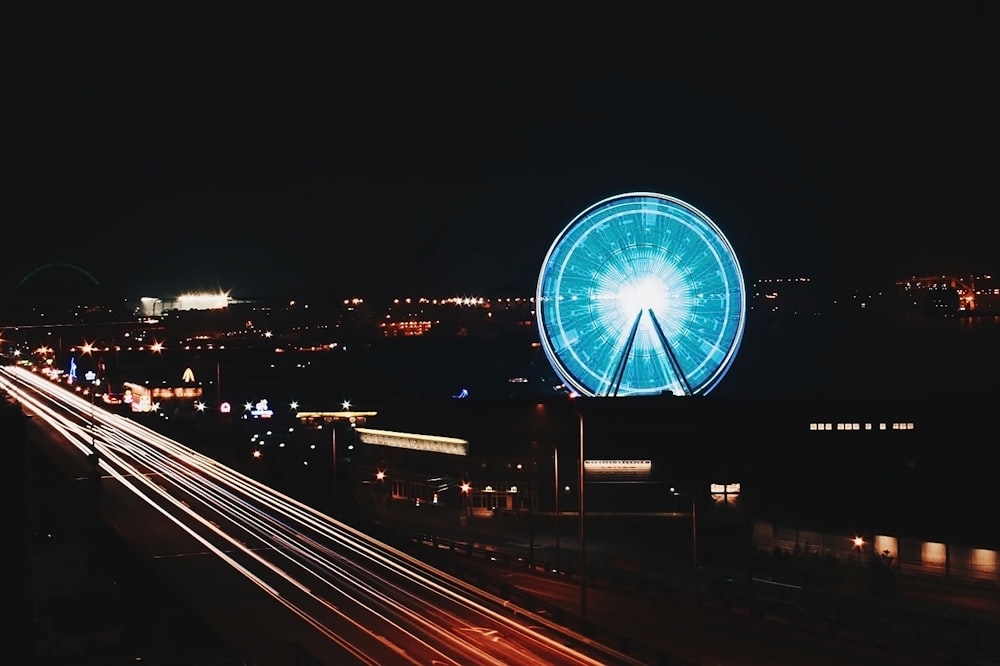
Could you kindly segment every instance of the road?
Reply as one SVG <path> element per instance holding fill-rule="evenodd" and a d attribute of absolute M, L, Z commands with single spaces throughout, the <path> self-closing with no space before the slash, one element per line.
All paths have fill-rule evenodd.
<path fill-rule="evenodd" d="M 863 618 L 846 616 L 831 624 L 822 618 L 803 616 L 790 617 L 785 606 L 762 608 L 758 615 L 742 600 L 729 606 L 706 590 L 696 611 L 690 588 L 655 585 L 643 591 L 630 584 L 618 585 L 609 578 L 598 577 L 587 586 L 587 622 L 602 628 L 596 632 L 609 643 L 644 644 L 648 653 L 670 654 L 675 662 L 736 666 L 766 665 L 841 666 L 848 664 L 879 664 L 883 666 L 914 666 L 947 663 L 1000 664 L 1000 660 L 975 651 L 971 642 L 959 653 L 953 648 L 964 640 L 942 642 L 944 625 L 927 627 L 923 634 L 908 633 L 907 623 L 881 618 L 874 633 L 867 632 Z M 516 544 L 490 546 L 491 537 L 480 531 L 471 551 L 459 541 L 429 536 L 436 528 L 426 524 L 421 526 L 414 510 L 404 517 L 402 507 L 395 507 L 391 520 L 383 514 L 380 522 L 385 528 L 412 535 L 421 548 L 410 551 L 455 575 L 573 625 L 580 622 L 580 579 L 539 566 L 526 566 L 525 555 L 511 556 Z"/>
<path fill-rule="evenodd" d="M 705 604 L 694 614 L 690 599 L 685 595 L 654 599 L 593 586 L 589 591 L 589 616 L 592 622 L 615 628 L 625 636 L 670 650 L 694 663 L 733 666 L 780 664 L 784 666 L 842 666 L 846 664 L 879 664 L 883 666 L 910 666 L 938 664 L 950 660 L 947 655 L 904 651 L 867 641 L 863 637 L 832 633 L 823 628 L 796 625 L 776 616 L 755 618 L 740 610 L 728 612 L 718 606 Z M 549 605 L 571 607 L 579 602 L 579 583 L 557 576 L 540 576 L 536 572 L 497 567 L 484 560 L 473 560 L 473 565 L 487 575 L 502 575 L 508 585 L 529 593 Z M 469 558 L 465 558 L 463 569 L 469 566 Z"/>
<path fill-rule="evenodd" d="M 280 610 L 280 623 L 288 627 L 321 663 L 442 665 L 453 664 L 641 664 L 641 660 L 591 640 L 432 567 L 206 457 L 131 420 L 105 410 L 84 397 L 22 367 L 4 367 L 0 369 L 3 388 L 15 397 L 34 421 L 86 456 L 94 454 L 95 471 L 102 476 L 103 499 L 130 497 L 130 510 L 154 516 L 163 543 L 173 544 L 169 550 L 191 575 L 197 575 L 208 593 L 226 598 L 240 580 L 239 599 L 263 601 Z M 259 606 L 232 609 L 246 618 Z"/>

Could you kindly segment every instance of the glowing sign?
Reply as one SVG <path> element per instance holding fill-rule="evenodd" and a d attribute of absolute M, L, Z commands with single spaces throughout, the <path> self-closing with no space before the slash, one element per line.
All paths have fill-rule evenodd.
<path fill-rule="evenodd" d="M 584 465 L 585 473 L 593 475 L 623 477 L 629 477 L 646 476 L 650 474 L 651 470 L 651 460 L 585 460 Z"/>
<path fill-rule="evenodd" d="M 77 380 L 77 365 L 75 360 L 75 356 L 70 358 L 69 373 L 69 383 L 72 383 Z"/>
<path fill-rule="evenodd" d="M 220 413 L 227 414 L 231 412 L 231 406 L 229 402 L 224 402 L 219 405 L 219 409 Z"/>
<path fill-rule="evenodd" d="M 175 388 L 169 387 L 154 387 L 149 391 L 153 397 L 161 399 L 187 399 L 200 398 L 204 390 L 200 387 L 179 387 Z"/>
<path fill-rule="evenodd" d="M 262 399 L 248 409 L 251 416 L 258 418 L 271 418 L 273 415 L 273 411 L 269 408 L 267 399 Z"/>
<path fill-rule="evenodd" d="M 182 381 L 186 383 L 190 383 L 195 381 L 195 377 L 192 368 L 186 368 L 182 376 Z"/>

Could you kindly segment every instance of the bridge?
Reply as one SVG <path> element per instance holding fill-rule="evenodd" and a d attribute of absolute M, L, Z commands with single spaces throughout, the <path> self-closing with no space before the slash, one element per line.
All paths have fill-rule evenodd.
<path fill-rule="evenodd" d="M 951 292 L 957 299 L 957 308 L 959 312 L 971 313 L 978 310 L 977 296 L 984 296 L 982 290 L 977 290 L 975 286 L 976 277 L 963 278 L 947 275 L 936 275 L 932 276 L 915 276 L 895 282 L 897 287 L 905 293 L 920 292 Z M 985 276 L 984 280 L 989 280 L 991 276 Z"/>

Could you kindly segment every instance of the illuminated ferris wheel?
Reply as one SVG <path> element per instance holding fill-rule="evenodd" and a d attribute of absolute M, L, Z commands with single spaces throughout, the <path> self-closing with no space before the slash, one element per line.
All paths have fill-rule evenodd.
<path fill-rule="evenodd" d="M 545 258 L 537 285 L 536 310 L 542 346 L 555 371 L 570 390 L 584 396 L 619 396 L 670 393 L 677 395 L 708 394 L 721 380 L 734 360 L 745 326 L 745 290 L 741 268 L 728 240 L 706 215 L 681 200 L 661 194 L 638 192 L 618 195 L 596 203 L 575 217 L 554 241 Z"/>

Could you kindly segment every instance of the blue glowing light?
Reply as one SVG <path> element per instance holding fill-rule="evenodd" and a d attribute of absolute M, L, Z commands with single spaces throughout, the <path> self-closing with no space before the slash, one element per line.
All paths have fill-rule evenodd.
<path fill-rule="evenodd" d="M 555 240 L 545 258 L 537 285 L 536 310 L 543 350 L 559 377 L 576 393 L 586 396 L 625 396 L 668 392 L 678 395 L 708 394 L 721 380 L 734 360 L 745 326 L 745 291 L 742 273 L 733 249 L 718 227 L 703 213 L 681 200 L 661 194 L 638 192 L 615 196 L 596 203 L 574 218 Z"/>

